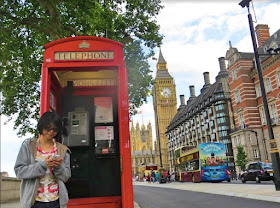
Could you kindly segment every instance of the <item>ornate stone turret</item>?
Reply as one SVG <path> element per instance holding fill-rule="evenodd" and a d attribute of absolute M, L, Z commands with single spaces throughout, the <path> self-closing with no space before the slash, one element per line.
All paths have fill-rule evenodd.
<path fill-rule="evenodd" d="M 130 130 L 132 157 L 132 168 L 134 176 L 139 174 L 139 167 L 140 167 L 142 163 L 148 164 L 149 163 L 155 163 L 155 154 L 153 148 L 153 147 L 152 126 L 150 122 L 146 127 L 144 123 L 141 126 L 141 130 L 139 122 L 136 123 L 136 127 L 134 127 L 134 124 L 132 120 L 131 125 L 131 132 Z"/>

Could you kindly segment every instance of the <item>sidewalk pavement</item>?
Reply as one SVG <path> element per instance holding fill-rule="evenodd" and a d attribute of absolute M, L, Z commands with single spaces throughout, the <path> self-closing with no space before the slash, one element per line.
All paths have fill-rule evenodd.
<path fill-rule="evenodd" d="M 275 191 L 275 187 L 274 184 L 264 184 L 266 185 L 258 184 L 242 184 L 220 183 L 200 183 L 184 182 L 186 183 L 175 182 L 163 184 L 152 183 L 140 182 L 133 182 L 134 185 L 146 186 L 155 187 L 166 188 L 170 188 L 184 190 L 214 194 L 232 196 L 239 197 L 251 199 L 260 200 L 280 203 L 280 191 Z M 19 201 L 12 201 L 10 202 L 1 204 L 0 207 L 3 208 L 20 208 L 20 204 Z M 138 204 L 134 201 L 134 208 L 140 208 Z"/>
<path fill-rule="evenodd" d="M 10 202 L 0 204 L 0 207 L 3 208 L 20 208 L 20 204 L 19 200 L 14 200 L 16 201 L 8 201 Z M 135 202 L 134 203 L 134 208 L 140 208 L 138 204 Z"/>
<path fill-rule="evenodd" d="M 232 196 L 245 198 L 259 200 L 274 202 L 280 203 L 280 191 L 275 191 L 275 184 L 264 184 L 266 185 L 258 184 L 242 184 L 220 183 L 201 183 L 183 182 L 185 183 L 175 182 L 163 184 L 153 183 L 139 182 L 135 182 L 132 184 L 136 185 L 149 186 L 154 187 L 169 188 L 199 192 L 222 195 Z"/>

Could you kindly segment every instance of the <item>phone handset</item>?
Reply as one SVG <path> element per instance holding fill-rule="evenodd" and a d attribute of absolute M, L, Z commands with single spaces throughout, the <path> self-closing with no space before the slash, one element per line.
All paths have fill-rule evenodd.
<path fill-rule="evenodd" d="M 68 138 L 69 126 L 69 121 L 68 117 L 63 117 L 62 120 L 62 129 L 63 127 L 62 136 L 62 144 L 69 145 L 67 144 L 66 144 L 67 136 Z"/>

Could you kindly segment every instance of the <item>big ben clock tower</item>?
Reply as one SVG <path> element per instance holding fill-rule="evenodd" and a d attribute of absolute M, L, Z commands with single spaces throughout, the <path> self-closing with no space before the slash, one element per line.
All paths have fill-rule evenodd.
<path fill-rule="evenodd" d="M 173 79 L 169 73 L 167 68 L 167 64 L 164 58 L 160 49 L 159 57 L 157 64 L 157 70 L 155 80 L 153 87 L 153 103 L 155 115 L 156 137 L 155 145 L 156 157 L 156 162 L 159 166 L 161 165 L 166 170 L 170 170 L 170 165 L 168 148 L 167 143 L 168 140 L 166 134 L 165 136 L 166 129 L 169 124 L 177 112 L 176 88 L 175 83 Z"/>

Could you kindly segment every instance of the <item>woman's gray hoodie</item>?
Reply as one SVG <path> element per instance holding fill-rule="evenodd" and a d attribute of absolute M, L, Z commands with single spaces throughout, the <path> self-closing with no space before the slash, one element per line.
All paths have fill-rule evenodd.
<path fill-rule="evenodd" d="M 37 139 L 26 139 L 23 143 L 20 149 L 14 168 L 17 178 L 22 179 L 20 192 L 20 196 L 21 206 L 24 208 L 30 208 L 34 205 L 36 196 L 37 196 L 37 191 L 39 187 L 39 177 L 45 175 L 47 168 L 48 168 L 45 160 L 43 161 L 35 161 L 36 156 L 37 152 Z M 68 200 L 68 193 L 66 187 L 64 183 L 71 177 L 70 160 L 70 150 L 65 146 L 57 142 L 57 149 L 58 153 L 63 159 L 61 166 L 53 168 L 55 177 L 58 179 L 59 189 L 59 196 L 60 208 L 66 208 Z"/>

